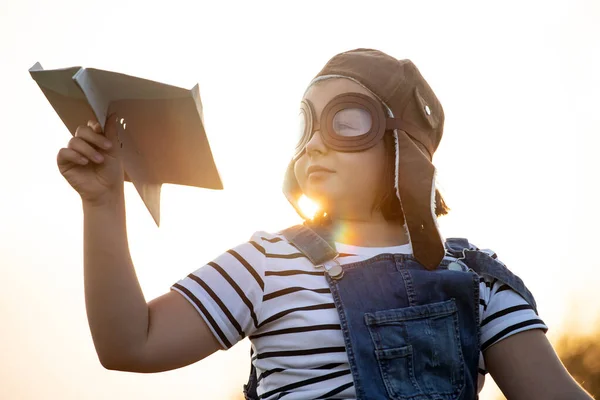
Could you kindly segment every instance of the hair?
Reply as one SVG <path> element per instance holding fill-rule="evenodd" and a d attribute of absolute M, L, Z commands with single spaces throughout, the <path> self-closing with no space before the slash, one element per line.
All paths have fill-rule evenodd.
<path fill-rule="evenodd" d="M 405 223 L 405 219 L 400 202 L 397 196 L 395 187 L 396 183 L 395 168 L 395 141 L 394 136 L 386 132 L 383 139 L 385 152 L 385 165 L 383 174 L 380 185 L 378 199 L 373 208 L 380 210 L 387 221 L 393 222 Z M 435 187 L 435 211 L 436 217 L 447 215 L 450 210 L 438 189 Z"/>

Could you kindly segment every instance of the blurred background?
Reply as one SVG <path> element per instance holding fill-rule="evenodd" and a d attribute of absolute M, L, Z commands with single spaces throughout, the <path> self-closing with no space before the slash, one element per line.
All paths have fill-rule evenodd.
<path fill-rule="evenodd" d="M 445 237 L 465 237 L 480 247 L 493 249 L 512 270 L 522 277 L 536 297 L 540 314 L 550 328 L 548 335 L 571 373 L 591 392 L 599 395 L 600 267 L 597 214 L 600 131 L 600 3 L 592 0 L 479 2 L 339 1 L 171 1 L 163 3 L 131 0 L 80 1 L 0 0 L 0 150 L 0 399 L 164 399 L 168 398 L 239 399 L 249 370 L 249 344 L 246 340 L 197 364 L 174 371 L 144 375 L 103 370 L 97 359 L 86 320 L 82 276 L 82 216 L 80 199 L 56 171 L 56 152 L 69 141 L 69 133 L 27 71 L 37 60 L 47 69 L 81 66 L 111 70 L 189 88 L 199 82 L 207 133 L 225 186 L 223 191 L 171 186 L 163 187 L 161 228 L 157 228 L 131 184 L 126 189 L 130 248 L 147 301 L 169 290 L 171 284 L 230 247 L 247 240 L 255 230 L 276 231 L 300 221 L 280 192 L 284 171 L 293 150 L 298 104 L 307 84 L 333 54 L 358 47 L 377 48 L 399 58 L 412 58 L 439 97 L 446 111 L 445 135 L 435 157 L 439 186 L 452 212 L 439 220 Z M 500 394 L 489 375 L 481 399 L 497 399 Z"/>

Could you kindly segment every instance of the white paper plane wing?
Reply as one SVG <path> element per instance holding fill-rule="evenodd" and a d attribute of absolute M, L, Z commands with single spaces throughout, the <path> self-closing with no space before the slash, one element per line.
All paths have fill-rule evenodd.
<path fill-rule="evenodd" d="M 158 226 L 160 222 L 160 191 L 163 183 L 168 183 L 216 189 L 223 189 L 222 182 L 215 164 L 204 128 L 202 108 L 198 85 L 189 90 L 114 72 L 76 67 L 52 70 L 44 70 L 37 62 L 30 70 L 31 75 L 72 135 L 79 125 L 85 125 L 88 120 L 96 120 L 104 127 L 107 116 L 115 112 L 119 120 L 118 139 L 127 180 L 133 183 Z"/>

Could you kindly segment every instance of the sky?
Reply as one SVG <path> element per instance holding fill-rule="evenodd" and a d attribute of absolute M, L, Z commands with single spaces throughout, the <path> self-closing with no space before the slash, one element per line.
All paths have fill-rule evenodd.
<path fill-rule="evenodd" d="M 307 84 L 333 54 L 354 48 L 368 47 L 413 60 L 439 97 L 446 114 L 444 137 L 434 158 L 439 186 L 452 211 L 438 222 L 445 237 L 465 237 L 481 248 L 491 248 L 532 290 L 552 340 L 562 333 L 589 330 L 600 315 L 598 236 L 600 217 L 597 212 L 600 133 L 600 3 L 591 0 L 478 2 L 416 1 L 189 1 L 154 2 L 129 0 L 95 2 L 24 0 L 0 0 L 0 182 L 0 359 L 0 399 L 154 399 L 175 398 L 228 399 L 238 396 L 249 371 L 249 344 L 247 340 L 191 366 L 166 373 L 144 375 L 103 370 L 97 359 L 86 319 L 83 289 L 81 200 L 57 171 L 56 154 L 69 140 L 70 135 L 27 71 L 37 60 L 47 69 L 81 66 L 111 70 L 187 88 L 199 83 L 207 134 L 225 187 L 223 191 L 168 185 L 162 188 L 161 227 L 157 228 L 131 184 L 126 185 L 129 243 L 138 276 L 147 301 L 166 292 L 170 285 L 229 248 L 247 240 L 256 230 L 277 231 L 300 221 L 281 193 L 283 174 L 293 150 L 299 101 Z M 482 399 L 493 399 L 497 390 L 489 378 Z"/>

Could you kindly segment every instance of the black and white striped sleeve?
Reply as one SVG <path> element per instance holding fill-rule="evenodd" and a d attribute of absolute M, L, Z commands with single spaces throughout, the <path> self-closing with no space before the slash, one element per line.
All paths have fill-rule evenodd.
<path fill-rule="evenodd" d="M 212 261 L 193 272 L 173 285 L 171 289 L 180 293 L 196 308 L 224 349 L 228 349 L 243 338 L 252 334 L 258 326 L 258 314 L 263 301 L 265 255 L 256 248 L 252 243 L 248 242 L 227 251 Z"/>
<path fill-rule="evenodd" d="M 496 343 L 508 337 L 520 332 L 533 329 L 541 329 L 545 332 L 549 329 L 535 312 L 531 306 L 516 292 L 504 284 L 492 278 L 480 278 L 481 351 L 484 351 Z"/>

